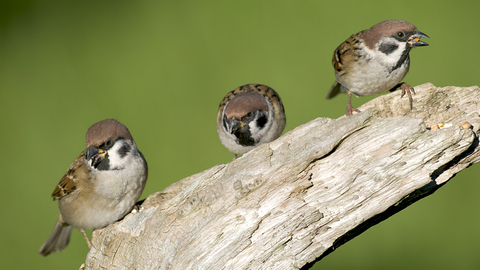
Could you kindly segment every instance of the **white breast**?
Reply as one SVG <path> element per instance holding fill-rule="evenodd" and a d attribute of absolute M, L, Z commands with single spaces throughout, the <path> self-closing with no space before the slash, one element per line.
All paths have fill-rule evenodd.
<path fill-rule="evenodd" d="M 143 191 L 147 178 L 146 172 L 147 168 L 137 149 L 135 147 L 124 159 L 124 168 L 120 170 L 107 170 L 101 171 L 93 169 L 89 172 L 93 174 L 89 181 L 93 182 L 94 190 L 89 191 L 79 188 L 72 193 L 60 199 L 59 204 L 60 211 L 65 221 L 76 228 L 93 229 L 102 228 L 119 220 L 125 216 L 131 210 Z M 132 154 L 136 151 L 136 155 Z"/>
<path fill-rule="evenodd" d="M 336 75 L 337 81 L 343 86 L 347 88 L 356 95 L 361 96 L 372 95 L 389 91 L 403 80 L 407 73 L 409 68 L 409 58 L 404 62 L 402 66 L 392 71 L 393 68 L 400 58 L 402 53 L 405 49 L 406 43 L 399 43 L 399 48 L 395 51 L 388 55 L 385 54 L 377 50 L 371 50 L 362 45 L 361 49 L 364 50 L 366 57 L 361 58 L 356 62 L 356 66 L 348 70 L 348 73 L 341 77 L 337 72 Z"/>

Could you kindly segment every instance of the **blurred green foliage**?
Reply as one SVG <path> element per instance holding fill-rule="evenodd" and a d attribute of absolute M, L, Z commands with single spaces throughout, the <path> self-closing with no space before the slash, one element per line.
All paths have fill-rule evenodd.
<path fill-rule="evenodd" d="M 400 19 L 410 21 L 431 37 L 429 47 L 414 49 L 411 54 L 412 65 L 406 80 L 411 86 L 429 82 L 439 86 L 469 86 L 478 84 L 480 56 L 478 51 L 479 41 L 478 1 L 345 1 L 210 1 L 25 1 L 3 0 L 0 4 L 0 111 L 2 149 L 0 175 L 3 186 L 0 191 L 4 211 L 2 215 L 0 256 L 3 269 L 77 269 L 83 263 L 88 249 L 80 233 L 74 230 L 70 244 L 63 252 L 45 258 L 35 253 L 49 234 L 57 217 L 57 207 L 50 194 L 73 160 L 84 148 L 84 135 L 89 125 L 106 118 L 116 118 L 128 126 L 150 166 L 149 179 L 143 197 L 167 187 L 171 183 L 220 163 L 231 162 L 232 156 L 219 142 L 215 128 L 217 106 L 227 92 L 245 83 L 263 83 L 272 87 L 282 96 L 287 114 L 286 132 L 317 117 L 337 118 L 345 113 L 346 95 L 330 101 L 323 99 L 334 80 L 331 59 L 333 50 L 350 35 L 385 19 Z M 461 173 L 442 189 L 361 235 L 316 264 L 313 269 L 480 269 L 478 193 L 480 165 L 475 165 Z M 375 97 L 363 97 L 352 102 L 355 107 Z"/>

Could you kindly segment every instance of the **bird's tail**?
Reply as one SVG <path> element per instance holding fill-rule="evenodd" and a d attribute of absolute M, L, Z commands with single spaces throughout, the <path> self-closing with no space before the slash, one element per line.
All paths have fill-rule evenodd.
<path fill-rule="evenodd" d="M 58 252 L 65 248 L 68 245 L 71 233 L 73 227 L 61 221 L 57 221 L 49 237 L 41 247 L 38 253 L 43 256 L 46 256 L 54 252 Z"/>
<path fill-rule="evenodd" d="M 335 81 L 335 82 L 330 89 L 326 97 L 326 99 L 331 99 L 338 95 L 338 94 L 342 92 L 341 89 L 341 84 L 338 83 L 338 81 Z"/>

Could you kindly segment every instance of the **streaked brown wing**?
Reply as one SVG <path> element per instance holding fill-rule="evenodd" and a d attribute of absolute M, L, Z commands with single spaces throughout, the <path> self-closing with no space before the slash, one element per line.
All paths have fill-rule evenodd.
<path fill-rule="evenodd" d="M 357 61 L 360 56 L 358 51 L 359 47 L 357 43 L 359 42 L 359 38 L 362 32 L 358 32 L 360 33 L 355 34 L 348 38 L 345 42 L 338 46 L 334 52 L 332 60 L 332 64 L 336 71 L 338 75 L 342 76 L 350 70 L 350 66 L 354 61 L 354 57 Z"/>
<path fill-rule="evenodd" d="M 76 188 L 76 179 L 85 175 L 86 166 L 83 161 L 86 149 L 73 161 L 66 173 L 62 178 L 56 187 L 51 196 L 56 200 L 57 200 L 73 192 Z"/>

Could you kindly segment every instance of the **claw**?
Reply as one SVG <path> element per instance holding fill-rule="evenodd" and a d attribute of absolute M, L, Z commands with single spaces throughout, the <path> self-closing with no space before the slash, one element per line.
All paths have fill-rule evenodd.
<path fill-rule="evenodd" d="M 347 108 L 346 115 L 349 116 L 353 115 L 353 112 L 360 113 L 361 111 L 356 108 L 352 107 L 351 104 L 347 104 Z"/>

